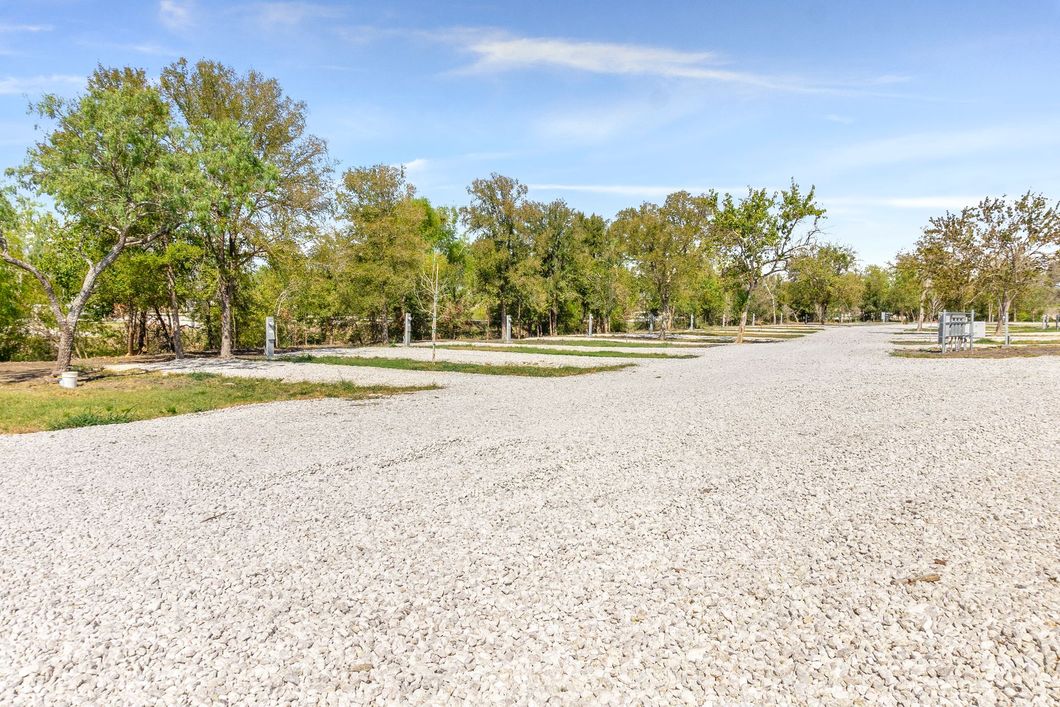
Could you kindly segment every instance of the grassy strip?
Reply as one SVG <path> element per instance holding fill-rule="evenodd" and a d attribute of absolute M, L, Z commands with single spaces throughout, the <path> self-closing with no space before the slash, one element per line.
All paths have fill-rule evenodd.
<path fill-rule="evenodd" d="M 486 345 L 446 344 L 438 347 L 439 349 L 456 350 L 470 350 L 532 354 L 585 357 L 625 358 L 642 359 L 648 358 L 655 359 L 681 359 L 696 358 L 695 354 L 672 354 L 660 352 L 632 352 L 610 351 L 570 350 L 555 348 L 548 346 L 537 346 L 521 344 L 517 345 Z"/>
<path fill-rule="evenodd" d="M 814 332 L 785 332 L 779 331 L 775 332 L 765 331 L 745 331 L 744 336 L 746 338 L 792 339 L 802 337 Z M 697 330 L 687 333 L 691 335 L 699 334 L 709 336 L 716 336 L 733 337 L 737 334 L 736 330 L 705 330 Z M 676 334 L 682 334 L 687 332 L 673 332 Z"/>
<path fill-rule="evenodd" d="M 672 340 L 660 341 L 656 343 L 649 342 L 642 339 L 631 339 L 627 341 L 608 339 L 587 338 L 583 339 L 538 339 L 516 340 L 508 344 L 497 344 L 496 340 L 488 341 L 483 340 L 475 343 L 488 346 L 502 345 L 507 346 L 532 347 L 541 346 L 541 347 L 560 346 L 602 348 L 613 348 L 617 347 L 628 348 L 703 348 L 711 344 L 702 345 L 687 343 L 677 343 Z M 446 344 L 446 346 L 472 346 L 469 344 Z"/>
<path fill-rule="evenodd" d="M 362 399 L 429 388 L 419 387 L 359 386 L 349 383 L 288 382 L 270 379 L 226 377 L 203 373 L 165 375 L 157 373 L 107 373 L 87 379 L 78 388 L 71 390 L 61 388 L 53 381 L 16 384 L 0 387 L 0 433 L 17 433 L 129 422 L 263 402 L 327 398 Z"/>
<path fill-rule="evenodd" d="M 538 377 L 562 377 L 617 370 L 627 367 L 633 364 L 625 364 L 602 366 L 552 366 L 521 364 L 485 364 L 444 361 L 427 361 L 403 358 L 328 356 L 318 356 L 304 355 L 286 359 L 298 363 L 314 363 L 420 371 L 468 373 L 476 374 Z"/>

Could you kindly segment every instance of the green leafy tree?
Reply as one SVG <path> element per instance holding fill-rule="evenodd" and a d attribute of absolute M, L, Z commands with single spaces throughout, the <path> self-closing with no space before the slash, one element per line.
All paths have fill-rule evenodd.
<path fill-rule="evenodd" d="M 660 339 L 673 327 L 674 306 L 684 295 L 702 262 L 703 249 L 709 246 L 711 235 L 711 218 L 717 207 L 717 196 L 713 193 L 695 196 L 685 192 L 677 192 L 668 196 L 662 206 L 646 203 L 635 209 L 626 209 L 617 215 L 614 226 L 623 237 L 631 263 L 649 308 L 658 310 L 661 314 Z"/>
<path fill-rule="evenodd" d="M 309 241 L 315 224 L 328 210 L 330 166 L 324 141 L 306 132 L 306 104 L 287 98 L 278 82 L 251 70 L 243 76 L 217 62 L 201 61 L 192 66 L 184 58 L 162 70 L 161 91 L 176 109 L 194 139 L 193 149 L 204 153 L 201 167 L 210 178 L 211 189 L 197 207 L 196 235 L 208 256 L 217 280 L 217 295 L 220 307 L 220 357 L 231 358 L 236 337 L 235 322 L 239 286 L 256 263 Z M 215 155 L 216 149 L 228 144 L 233 148 L 227 155 Z"/>
<path fill-rule="evenodd" d="M 749 189 L 747 196 L 737 201 L 727 194 L 715 220 L 726 263 L 726 274 L 736 286 L 740 311 L 739 327 L 736 338 L 737 343 L 743 343 L 749 305 L 752 297 L 764 278 L 784 270 L 791 258 L 804 252 L 814 244 L 825 210 L 816 203 L 814 187 L 804 194 L 798 185 L 793 181 L 790 188 L 770 195 L 765 189 Z"/>
<path fill-rule="evenodd" d="M 856 260 L 853 250 L 847 247 L 831 244 L 813 246 L 809 251 L 791 259 L 788 268 L 793 304 L 804 311 L 813 312 L 817 320 L 823 324 L 830 309 L 834 303 L 841 299 L 840 294 L 849 295 L 850 283 L 845 281 L 844 276 L 853 270 Z"/>
<path fill-rule="evenodd" d="M 463 222 L 474 239 L 475 260 L 479 286 L 484 294 L 496 304 L 502 328 L 506 317 L 514 307 L 516 294 L 513 285 L 514 270 L 528 254 L 529 248 L 523 223 L 526 214 L 525 210 L 527 187 L 514 179 L 494 173 L 487 179 L 475 179 L 468 190 L 472 202 L 461 210 Z"/>
<path fill-rule="evenodd" d="M 407 312 L 415 295 L 430 247 L 429 236 L 431 212 L 428 202 L 415 198 L 415 188 L 406 181 L 404 168 L 383 165 L 348 170 L 342 177 L 342 185 L 337 195 L 339 214 L 344 223 L 345 251 L 350 276 L 360 296 L 361 306 L 378 315 L 383 342 L 389 341 L 389 325 L 391 310 L 395 307 Z"/>
<path fill-rule="evenodd" d="M 982 253 L 984 287 L 990 291 L 998 304 L 998 325 L 1008 320 L 1014 297 L 1026 294 L 1041 279 L 1060 246 L 1060 204 L 1052 204 L 1042 195 L 1028 192 L 1016 200 L 987 198 L 980 202 L 975 211 L 980 246 Z"/>
<path fill-rule="evenodd" d="M 860 306 L 864 313 L 873 319 L 878 319 L 882 312 L 893 312 L 897 309 L 891 304 L 892 298 L 892 273 L 886 268 L 876 265 L 871 265 L 864 269 L 863 278 L 863 296 Z"/>
<path fill-rule="evenodd" d="M 16 172 L 23 186 L 52 200 L 52 212 L 41 212 L 28 205 L 15 217 L 8 216 L 6 228 L 0 235 L 0 259 L 33 275 L 44 291 L 59 332 L 55 372 L 69 369 L 77 326 L 100 277 L 128 249 L 143 248 L 177 228 L 186 217 L 190 189 L 194 184 L 186 163 L 172 147 L 181 140 L 164 99 L 148 83 L 143 71 L 132 69 L 111 70 L 100 68 L 90 77 L 84 95 L 71 100 L 48 95 L 33 107 L 38 115 L 56 125 L 42 140 L 29 150 L 25 164 Z"/>

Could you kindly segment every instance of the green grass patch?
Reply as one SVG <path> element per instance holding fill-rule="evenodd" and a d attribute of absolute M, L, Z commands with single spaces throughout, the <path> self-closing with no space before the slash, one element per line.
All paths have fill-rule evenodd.
<path fill-rule="evenodd" d="M 363 399 L 429 388 L 417 387 L 359 386 L 349 383 L 288 382 L 270 379 L 225 377 L 203 373 L 165 375 L 158 373 L 109 373 L 85 379 L 75 390 L 62 389 L 51 380 L 0 386 L 0 433 L 16 433 L 121 423 L 223 408 L 246 404 L 288 400 L 328 398 Z"/>
<path fill-rule="evenodd" d="M 647 348 L 651 349 L 662 348 L 703 348 L 712 344 L 679 343 L 669 339 L 664 341 L 660 340 L 654 343 L 641 338 L 624 341 L 613 339 L 599 339 L 595 338 L 575 339 L 532 339 L 517 341 L 513 341 L 509 344 L 502 344 L 483 340 L 476 343 L 488 346 L 548 347 L 553 346 L 558 347 L 562 346 L 600 348 Z M 445 346 L 470 346 L 467 344 L 445 344 Z M 617 339 L 622 335 L 616 335 Z"/>
<path fill-rule="evenodd" d="M 788 339 L 800 338 L 814 332 L 773 331 L 754 330 L 745 330 L 744 338 Z M 679 334 L 687 333 L 691 335 L 699 334 L 709 336 L 735 337 L 737 333 L 737 329 L 701 329 L 690 332 L 673 332 Z"/>
<path fill-rule="evenodd" d="M 286 360 L 298 363 L 313 363 L 419 371 L 466 373 L 489 375 L 497 375 L 539 377 L 563 377 L 618 370 L 633 364 L 626 364 L 599 366 L 550 366 L 523 364 L 485 364 L 444 361 L 427 361 L 405 358 L 326 356 L 301 355 Z"/>
<path fill-rule="evenodd" d="M 645 359 L 681 359 L 696 358 L 695 354 L 672 354 L 661 352 L 634 352 L 612 351 L 570 350 L 555 348 L 548 346 L 536 346 L 524 344 L 514 345 L 484 345 L 448 344 L 439 346 L 438 349 L 492 351 L 565 356 Z"/>

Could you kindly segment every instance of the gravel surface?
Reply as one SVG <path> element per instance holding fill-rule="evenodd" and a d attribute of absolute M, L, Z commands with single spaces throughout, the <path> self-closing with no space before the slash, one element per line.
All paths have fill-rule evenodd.
<path fill-rule="evenodd" d="M 373 401 L 302 401 L 253 406 L 132 424 L 0 437 L 0 703 L 530 703 L 857 703 L 1055 703 L 1060 685 L 1060 490 L 1060 359 L 924 360 L 889 357 L 894 327 L 849 327 L 777 344 L 711 349 L 695 360 L 639 361 L 635 369 L 559 380 L 481 377 L 441 390 Z"/>

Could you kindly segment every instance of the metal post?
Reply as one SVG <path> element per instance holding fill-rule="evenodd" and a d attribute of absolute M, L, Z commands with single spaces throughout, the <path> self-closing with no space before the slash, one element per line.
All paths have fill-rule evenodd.
<path fill-rule="evenodd" d="M 970 315 L 968 347 L 970 350 L 974 348 L 975 330 L 975 314 L 974 310 L 971 310 Z"/>
<path fill-rule="evenodd" d="M 1011 341 L 1010 337 L 1009 322 L 1009 314 L 1010 313 L 1006 312 L 1004 324 L 1004 346 L 1009 348 Z"/>
<path fill-rule="evenodd" d="M 265 353 L 267 360 L 273 360 L 276 340 L 276 330 L 274 317 L 266 317 L 265 324 Z"/>
<path fill-rule="evenodd" d="M 694 330 L 695 326 L 694 312 L 690 316 L 690 324 L 689 329 L 690 331 Z"/>
<path fill-rule="evenodd" d="M 412 322 L 412 316 L 409 312 L 405 313 L 404 326 L 404 336 L 403 340 L 404 346 L 409 347 L 411 344 Z"/>
<path fill-rule="evenodd" d="M 511 341 L 512 321 L 511 315 L 506 315 L 504 334 L 504 340 L 507 344 Z"/>
<path fill-rule="evenodd" d="M 593 337 L 593 314 L 590 312 L 588 320 L 588 328 L 587 332 L 589 337 Z"/>
<path fill-rule="evenodd" d="M 942 354 L 946 353 L 946 320 L 947 314 L 945 310 L 939 313 L 938 336 Z"/>
<path fill-rule="evenodd" d="M 649 333 L 653 333 L 654 331 L 654 323 L 655 317 L 653 313 L 649 313 Z"/>

